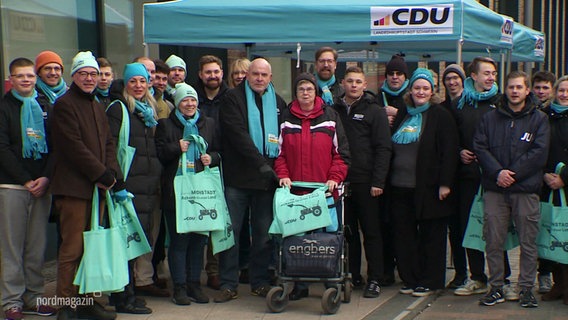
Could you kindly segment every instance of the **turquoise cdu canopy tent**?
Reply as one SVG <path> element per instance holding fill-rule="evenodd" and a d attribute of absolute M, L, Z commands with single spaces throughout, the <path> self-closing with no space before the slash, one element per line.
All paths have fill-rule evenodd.
<path fill-rule="evenodd" d="M 520 24 L 515 24 L 514 26 L 512 56 L 512 61 L 539 62 L 544 62 L 545 52 L 545 37 L 543 33 Z"/>
<path fill-rule="evenodd" d="M 320 46 L 331 45 L 341 52 L 349 52 L 365 50 L 376 53 L 376 60 L 388 60 L 393 53 L 405 53 L 407 60 L 419 60 L 427 56 L 431 61 L 448 60 L 461 61 L 462 57 L 488 51 L 499 52 L 513 48 L 513 19 L 497 14 L 474 0 L 404 0 L 391 2 L 374 0 L 352 0 L 347 3 L 342 0 L 329 0 L 324 2 L 317 0 L 240 0 L 185 0 L 144 5 L 144 35 L 146 43 L 152 43 L 246 49 L 253 54 L 273 56 L 295 55 L 299 46 L 302 54 L 311 54 Z"/>

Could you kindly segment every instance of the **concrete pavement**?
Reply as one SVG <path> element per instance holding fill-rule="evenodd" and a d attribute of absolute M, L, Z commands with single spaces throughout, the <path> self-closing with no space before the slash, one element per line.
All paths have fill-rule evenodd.
<path fill-rule="evenodd" d="M 432 296 L 420 298 L 399 294 L 398 290 L 401 285 L 399 280 L 394 286 L 382 288 L 381 296 L 377 299 L 362 298 L 362 290 L 354 290 L 350 304 L 342 304 L 336 315 L 324 315 L 321 306 L 321 296 L 323 292 L 323 284 L 312 284 L 310 288 L 310 297 L 297 301 L 290 301 L 284 312 L 277 314 L 270 313 L 263 298 L 251 296 L 249 285 L 240 285 L 239 290 L 239 298 L 230 302 L 219 304 L 212 302 L 213 298 L 218 292 L 205 287 L 205 293 L 211 297 L 211 302 L 207 304 L 199 304 L 193 303 L 189 306 L 177 306 L 168 298 L 145 297 L 148 305 L 154 312 L 149 315 L 141 315 L 119 314 L 118 319 L 132 320 L 151 319 L 171 319 L 206 320 L 229 319 L 233 320 L 248 319 L 322 319 L 353 320 L 357 319 L 376 320 L 390 319 L 401 320 L 415 319 L 419 320 L 458 319 L 520 320 L 524 319 L 537 320 L 553 320 L 568 319 L 568 307 L 559 301 L 551 302 L 542 302 L 538 294 L 539 307 L 534 309 L 521 308 L 517 302 L 508 302 L 491 307 L 478 306 L 479 295 L 464 297 L 455 296 L 451 290 L 442 291 Z M 45 267 L 47 282 L 46 287 L 46 295 L 51 296 L 55 294 L 54 270 L 56 265 L 52 262 Z M 509 253 L 513 273 L 510 279 L 516 281 L 518 274 L 518 248 Z M 447 273 L 447 281 L 453 279 L 453 270 L 449 269 Z M 36 316 L 26 316 L 26 319 L 40 320 L 45 318 Z M 99 299 L 101 303 L 106 303 L 106 299 Z"/>

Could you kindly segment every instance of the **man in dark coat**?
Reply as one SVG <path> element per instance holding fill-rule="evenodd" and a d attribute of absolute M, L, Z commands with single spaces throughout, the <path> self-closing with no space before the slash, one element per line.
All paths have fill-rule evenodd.
<path fill-rule="evenodd" d="M 507 77 L 505 95 L 499 108 L 485 114 L 474 135 L 473 148 L 482 169 L 482 185 L 484 189 L 484 228 L 483 232 L 486 242 L 486 254 L 490 275 L 489 282 L 492 289 L 480 300 L 480 304 L 491 306 L 505 301 L 504 287 L 503 248 L 510 220 L 513 219 L 521 244 L 519 284 L 520 290 L 520 306 L 525 307 L 537 307 L 538 303 L 532 292 L 536 274 L 538 254 L 536 244 L 540 218 L 539 197 L 549 146 L 549 124 L 546 115 L 538 110 L 530 92 L 529 77 L 522 71 L 513 71 Z"/>
<path fill-rule="evenodd" d="M 56 157 L 54 172 L 51 187 L 56 209 L 59 215 L 61 236 L 62 240 L 58 256 L 57 285 L 56 292 L 59 297 L 76 297 L 78 293 L 77 287 L 73 285 L 73 280 L 83 254 L 83 233 L 89 224 L 91 212 L 93 190 L 95 186 L 103 190 L 125 191 L 122 174 L 116 159 L 116 148 L 109 127 L 104 108 L 95 98 L 94 92 L 99 72 L 99 67 L 92 53 L 88 51 L 78 53 L 74 58 L 71 72 L 73 83 L 67 93 L 57 100 L 53 114 L 53 140 Z M 60 309 L 58 317 L 65 318 L 76 318 L 115 319 L 116 313 L 105 310 L 103 306 L 95 302 L 94 305 L 77 307 L 76 313 L 69 305 Z"/>
<path fill-rule="evenodd" d="M 230 91 L 225 95 L 224 104 L 220 111 L 219 117 L 222 128 L 222 156 L 223 162 L 226 200 L 231 218 L 235 239 L 239 238 L 244 217 L 249 211 L 252 230 L 251 258 L 249 267 L 251 294 L 265 297 L 270 289 L 270 280 L 268 268 L 272 252 L 268 231 L 273 217 L 272 207 L 273 196 L 276 186 L 276 175 L 272 168 L 274 161 L 278 154 L 278 118 L 280 110 L 286 107 L 284 100 L 276 94 L 271 83 L 272 75 L 271 66 L 265 59 L 259 58 L 251 63 L 246 81 Z M 220 253 L 221 294 L 214 302 L 225 302 L 237 298 L 239 247 L 237 242 L 234 247 Z"/>
<path fill-rule="evenodd" d="M 363 233 L 367 266 L 368 282 L 364 292 L 364 297 L 375 298 L 380 295 L 380 283 L 383 279 L 383 240 L 380 226 L 378 197 L 382 195 L 385 187 L 391 153 L 390 131 L 385 110 L 377 105 L 375 97 L 372 93 L 365 91 L 367 84 L 363 70 L 358 67 L 351 67 L 346 70 L 345 77 L 343 81 L 344 95 L 336 99 L 333 107 L 340 115 L 349 142 L 350 152 L 355 156 L 349 169 L 346 181 L 350 190 L 345 200 L 345 222 L 349 225 L 350 231 L 347 236 L 350 250 L 350 270 L 353 274 L 354 282 L 364 283 L 360 274 L 361 264 L 361 243 L 359 237 L 359 224 Z"/>

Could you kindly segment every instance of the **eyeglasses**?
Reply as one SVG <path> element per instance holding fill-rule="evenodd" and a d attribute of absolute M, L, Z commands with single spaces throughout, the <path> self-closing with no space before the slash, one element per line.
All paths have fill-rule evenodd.
<path fill-rule="evenodd" d="M 328 65 L 335 63 L 335 60 L 331 59 L 319 59 L 316 61 L 320 64 L 330 64 Z"/>
<path fill-rule="evenodd" d="M 404 75 L 404 73 L 399 71 L 391 71 L 387 73 L 390 76 L 399 76 L 399 77 Z"/>
<path fill-rule="evenodd" d="M 18 80 L 30 79 L 32 80 L 36 78 L 36 75 L 34 74 L 13 74 L 10 76 Z"/>
<path fill-rule="evenodd" d="M 304 92 L 311 93 L 315 91 L 315 88 L 311 87 L 307 88 L 299 87 L 301 88 L 297 88 L 297 92 Z"/>
<path fill-rule="evenodd" d="M 49 72 L 61 72 L 62 70 L 62 68 L 58 66 L 53 67 L 51 66 L 46 66 L 41 69 L 48 71 Z"/>
<path fill-rule="evenodd" d="M 84 71 L 78 71 L 77 73 L 80 78 L 85 79 L 89 76 L 94 79 L 98 77 L 99 73 L 97 72 L 89 72 L 91 73 Z"/>

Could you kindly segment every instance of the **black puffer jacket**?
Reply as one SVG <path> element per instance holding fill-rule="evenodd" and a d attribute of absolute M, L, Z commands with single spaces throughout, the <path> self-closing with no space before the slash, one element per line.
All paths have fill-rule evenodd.
<path fill-rule="evenodd" d="M 336 98 L 333 107 L 339 114 L 349 142 L 350 152 L 354 155 L 348 172 L 347 181 L 355 183 L 371 183 L 372 186 L 385 189 L 386 179 L 388 172 L 392 149 L 391 136 L 387 116 L 384 110 L 377 105 L 375 96 L 369 92 L 365 92 L 363 97 L 352 105 L 349 113 L 347 113 L 347 107 L 341 97 Z"/>
<path fill-rule="evenodd" d="M 504 193 L 539 193 L 542 185 L 543 171 L 548 155 L 550 130 L 548 121 L 545 114 L 536 108 L 535 102 L 531 93 L 526 100 L 526 106 L 519 112 L 514 112 L 509 108 L 506 96 L 504 96 L 498 108 L 485 114 L 482 119 L 474 135 L 473 144 L 474 151 L 483 170 L 482 177 L 482 184 L 484 189 Z M 515 172 L 514 178 L 516 182 L 508 188 L 500 188 L 496 183 L 499 172 L 505 168 Z"/>
<path fill-rule="evenodd" d="M 159 120 L 155 137 L 157 153 L 159 159 L 164 166 L 164 170 L 162 176 L 162 207 L 165 212 L 175 212 L 175 199 L 173 182 L 177 172 L 179 164 L 179 160 L 182 153 L 181 150 L 179 140 L 183 138 L 184 125 L 179 120 L 173 111 L 168 118 Z M 218 147 L 218 140 L 215 136 L 215 123 L 213 119 L 200 114 L 197 124 L 199 134 L 208 143 L 207 152 L 212 159 L 211 167 L 218 166 L 220 161 L 220 157 L 219 153 L 215 151 Z M 196 172 L 203 171 L 203 164 L 199 161 L 195 162 Z"/>
<path fill-rule="evenodd" d="M 162 165 L 158 159 L 154 140 L 155 128 L 150 128 L 146 127 L 143 120 L 136 114 L 129 112 L 130 130 L 129 145 L 136 148 L 134 158 L 127 177 L 125 177 L 127 188 L 135 197 L 133 201 L 141 223 L 147 234 L 151 225 L 150 219 L 150 215 L 159 208 L 160 202 L 160 180 L 162 169 Z M 122 105 L 117 101 L 113 101 L 106 111 L 112 135 L 117 142 L 122 122 Z M 121 99 L 126 107 L 125 99 Z"/>
<path fill-rule="evenodd" d="M 546 173 L 553 173 L 558 163 L 562 162 L 568 166 L 568 112 L 558 113 L 551 109 L 550 106 L 546 106 L 541 110 L 548 115 L 550 127 L 550 145 L 547 163 L 545 170 Z M 543 189 L 541 195 L 541 200 L 548 201 L 548 196 L 550 192 L 550 188 L 545 184 L 543 184 Z M 559 174 L 565 184 L 568 184 L 568 168 L 566 168 Z"/>

